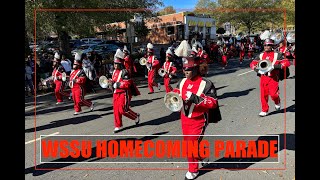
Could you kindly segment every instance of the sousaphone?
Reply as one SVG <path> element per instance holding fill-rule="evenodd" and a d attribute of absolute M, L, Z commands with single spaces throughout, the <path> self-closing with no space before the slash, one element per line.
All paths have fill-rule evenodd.
<path fill-rule="evenodd" d="M 259 69 L 258 73 L 260 74 L 264 74 L 271 71 L 272 70 L 273 70 L 272 64 L 271 61 L 267 60 L 266 58 L 265 60 L 261 60 L 258 62 L 257 69 Z"/>

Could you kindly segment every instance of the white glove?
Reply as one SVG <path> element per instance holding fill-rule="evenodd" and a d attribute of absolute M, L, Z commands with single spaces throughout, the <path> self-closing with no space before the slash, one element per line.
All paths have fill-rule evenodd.
<path fill-rule="evenodd" d="M 169 78 L 172 78 L 172 76 L 173 75 L 169 74 Z"/>
<path fill-rule="evenodd" d="M 113 85 L 114 90 L 115 89 L 117 88 L 117 84 L 115 82 Z"/>
<path fill-rule="evenodd" d="M 192 92 L 191 91 L 187 91 L 186 96 L 187 97 L 186 100 L 189 100 L 192 94 Z"/>

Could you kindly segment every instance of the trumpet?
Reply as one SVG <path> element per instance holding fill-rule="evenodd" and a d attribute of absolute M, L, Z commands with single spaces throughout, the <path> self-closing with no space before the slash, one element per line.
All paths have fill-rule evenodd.
<path fill-rule="evenodd" d="M 168 92 L 170 93 L 165 94 L 164 99 L 164 103 L 167 108 L 171 111 L 175 112 L 180 111 L 183 105 L 183 101 L 179 94 L 172 92 Z"/>
<path fill-rule="evenodd" d="M 260 74 L 264 74 L 274 69 L 273 68 L 271 61 L 270 61 L 266 59 L 264 60 L 260 60 L 258 64 L 257 65 L 257 69 L 259 69 L 258 73 Z"/>
<path fill-rule="evenodd" d="M 112 89 L 112 85 L 113 83 L 111 79 L 109 79 L 105 76 L 100 76 L 99 81 L 99 85 L 103 88 L 105 88 Z"/>

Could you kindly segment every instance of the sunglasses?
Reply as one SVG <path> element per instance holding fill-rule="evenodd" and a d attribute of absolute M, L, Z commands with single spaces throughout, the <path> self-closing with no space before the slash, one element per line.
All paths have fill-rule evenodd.
<path fill-rule="evenodd" d="M 191 71 L 195 68 L 191 67 L 184 67 L 183 70 L 186 71 Z"/>

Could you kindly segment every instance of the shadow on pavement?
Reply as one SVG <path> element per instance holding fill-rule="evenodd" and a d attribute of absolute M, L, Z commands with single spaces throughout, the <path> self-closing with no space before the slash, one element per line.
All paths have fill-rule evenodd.
<path fill-rule="evenodd" d="M 251 89 L 243 90 L 244 91 L 229 92 L 223 94 L 217 97 L 219 97 L 219 99 L 222 99 L 230 97 L 238 97 L 248 95 L 250 91 L 254 90 L 256 88 L 249 88 Z"/>
<path fill-rule="evenodd" d="M 81 116 L 81 114 L 75 116 L 72 114 L 69 115 L 74 117 L 61 120 L 53 121 L 49 124 L 44 125 L 36 127 L 36 129 L 34 128 L 30 128 L 25 130 L 25 133 L 29 133 L 37 131 L 37 132 L 43 130 L 55 128 L 72 124 L 78 124 L 83 123 L 94 120 L 101 117 L 101 115 L 95 115 Z"/>

